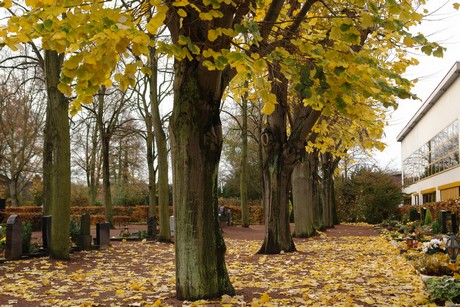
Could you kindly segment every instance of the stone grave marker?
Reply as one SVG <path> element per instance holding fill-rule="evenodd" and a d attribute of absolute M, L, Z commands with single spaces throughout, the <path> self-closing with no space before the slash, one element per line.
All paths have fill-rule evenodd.
<path fill-rule="evenodd" d="M 6 237 L 5 258 L 8 260 L 16 260 L 21 258 L 23 245 L 22 244 L 22 224 L 18 215 L 12 215 L 7 219 L 6 232 Z"/>
<path fill-rule="evenodd" d="M 104 249 L 109 247 L 110 245 L 110 223 L 104 222 L 106 223 L 97 223 L 96 226 L 96 244 L 100 249 Z"/>
<path fill-rule="evenodd" d="M 51 225 L 52 219 L 51 215 L 46 215 L 48 216 L 42 216 L 42 242 L 44 251 L 49 251 L 51 240 Z"/>
<path fill-rule="evenodd" d="M 90 214 L 86 213 L 81 216 L 81 220 L 80 233 L 78 237 L 77 243 L 77 247 L 81 250 L 90 250 L 91 248 L 91 241 L 92 239 L 90 233 L 90 225 L 91 221 Z"/>
<path fill-rule="evenodd" d="M 4 199 L 0 198 L 0 212 L 3 212 L 6 208 L 6 199 Z"/>
<path fill-rule="evenodd" d="M 441 233 L 443 234 L 447 234 L 447 211 L 445 210 L 441 210 Z"/>
<path fill-rule="evenodd" d="M 457 234 L 459 229 L 458 226 L 457 221 L 457 217 L 456 213 L 451 213 L 451 220 L 452 232 L 453 234 Z"/>

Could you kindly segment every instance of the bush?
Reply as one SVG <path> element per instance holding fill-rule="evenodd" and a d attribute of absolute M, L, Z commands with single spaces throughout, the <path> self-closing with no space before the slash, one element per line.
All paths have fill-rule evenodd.
<path fill-rule="evenodd" d="M 431 225 L 432 223 L 432 217 L 430 209 L 427 209 L 426 212 L 425 216 L 424 225 Z"/>
<path fill-rule="evenodd" d="M 148 196 L 148 187 L 145 183 L 141 182 L 134 182 L 128 183 L 118 184 L 114 186 L 113 193 L 113 203 L 114 207 L 117 206 L 130 206 L 143 205 L 147 204 L 146 200 Z"/>
<path fill-rule="evenodd" d="M 79 235 L 80 233 L 80 226 L 76 219 L 75 215 L 72 215 L 70 222 L 70 237 L 72 242 L 76 243 Z"/>
<path fill-rule="evenodd" d="M 453 275 L 453 271 L 449 266 L 449 258 L 446 254 L 442 253 L 436 253 L 434 254 L 425 254 L 415 258 L 412 261 L 414 268 L 418 270 L 422 274 L 432 276 Z"/>
<path fill-rule="evenodd" d="M 33 251 L 32 248 L 31 244 L 32 232 L 32 227 L 31 223 L 25 222 L 27 223 L 23 223 L 22 239 L 22 243 L 23 253 L 30 253 Z"/>
<path fill-rule="evenodd" d="M 440 223 L 439 223 L 435 221 L 436 222 L 432 222 L 431 226 L 432 232 L 433 234 L 437 234 L 441 233 L 441 227 Z"/>
<path fill-rule="evenodd" d="M 431 300 L 437 303 L 437 305 L 444 305 L 444 302 L 449 301 L 456 303 L 460 303 L 460 279 L 448 276 L 444 276 L 440 278 L 434 278 L 428 279 L 426 283 Z"/>

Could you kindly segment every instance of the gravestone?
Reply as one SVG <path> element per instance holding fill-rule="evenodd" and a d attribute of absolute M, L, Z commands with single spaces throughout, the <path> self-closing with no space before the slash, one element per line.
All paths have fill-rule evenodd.
<path fill-rule="evenodd" d="M 51 239 L 51 223 L 52 219 L 51 215 L 46 215 L 48 216 L 42 216 L 42 239 L 43 249 L 46 251 L 48 251 L 50 247 Z"/>
<path fill-rule="evenodd" d="M 77 247 L 81 250 L 90 250 L 91 248 L 91 241 L 92 239 L 90 233 L 90 225 L 91 221 L 90 214 L 86 213 L 81 216 L 81 220 L 80 233 L 77 240 Z"/>
<path fill-rule="evenodd" d="M 150 239 L 154 239 L 156 236 L 156 220 L 155 216 L 150 216 L 148 217 L 147 226 L 147 237 Z"/>
<path fill-rule="evenodd" d="M 457 217 L 456 213 L 452 213 L 451 216 L 451 220 L 452 232 L 453 234 L 457 234 L 459 229 L 458 226 L 457 221 Z"/>
<path fill-rule="evenodd" d="M 447 211 L 445 210 L 441 210 L 441 233 L 443 234 L 447 234 Z"/>
<path fill-rule="evenodd" d="M 170 230 L 171 236 L 175 236 L 175 229 L 174 220 L 174 216 L 170 216 Z"/>
<path fill-rule="evenodd" d="M 6 205 L 6 199 L 0 199 L 0 221 L 4 220 L 3 219 L 3 215 L 5 211 Z"/>
<path fill-rule="evenodd" d="M 109 247 L 110 245 L 110 223 L 104 222 L 106 223 L 97 223 L 96 226 L 96 244 L 100 249 L 104 249 Z"/>
<path fill-rule="evenodd" d="M 23 246 L 22 241 L 22 224 L 18 215 L 12 215 L 7 219 L 6 232 L 6 237 L 5 258 L 8 260 L 13 260 L 20 259 L 22 255 L 22 250 Z"/>
<path fill-rule="evenodd" d="M 427 209 L 428 208 L 424 207 L 421 209 L 421 220 L 422 226 L 425 222 L 425 220 Z"/>

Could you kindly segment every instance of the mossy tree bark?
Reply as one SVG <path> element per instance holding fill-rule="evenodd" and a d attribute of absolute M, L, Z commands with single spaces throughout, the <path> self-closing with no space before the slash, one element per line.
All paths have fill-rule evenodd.
<path fill-rule="evenodd" d="M 50 257 L 57 259 L 69 259 L 70 233 L 69 222 L 70 224 L 70 188 L 71 184 L 70 177 L 70 132 L 68 112 L 69 105 L 67 100 L 57 87 L 59 83 L 60 73 L 62 65 L 63 57 L 54 51 L 45 51 L 45 73 L 48 101 L 46 130 L 47 140 L 51 146 L 48 153 L 53 158 L 44 165 L 50 168 L 46 170 L 50 180 L 47 187 L 47 207 L 52 216 L 50 253 Z"/>
<path fill-rule="evenodd" d="M 216 297 L 226 294 L 232 295 L 235 293 L 229 279 L 224 259 L 226 248 L 219 223 L 217 197 L 215 197 L 217 172 L 222 146 L 222 130 L 219 111 L 223 89 L 221 85 L 222 71 L 210 71 L 205 68 L 197 61 L 184 60 L 175 62 L 174 99 L 174 104 L 172 116 L 170 122 L 170 133 L 173 162 L 173 198 L 175 210 L 176 244 L 176 291 L 178 299 L 187 300 Z"/>
<path fill-rule="evenodd" d="M 315 233 L 315 229 L 313 227 L 313 208 L 309 204 L 309 191 L 307 175 L 309 174 L 308 169 L 308 161 L 298 161 L 296 164 L 291 177 L 292 194 L 295 225 L 294 228 L 294 233 L 296 237 L 311 237 Z"/>
<path fill-rule="evenodd" d="M 261 140 L 263 147 L 263 200 L 265 212 L 265 235 L 263 244 L 258 253 L 265 254 L 276 254 L 282 251 L 287 252 L 292 252 L 296 250 L 291 234 L 289 219 L 289 199 L 290 177 L 292 171 L 294 167 L 295 157 L 295 152 L 291 151 L 288 145 L 287 134 L 286 130 L 287 126 L 286 119 L 287 111 L 287 97 L 288 81 L 285 76 L 281 73 L 278 64 L 271 67 L 269 77 L 272 84 L 272 92 L 277 98 L 277 103 L 274 112 L 267 117 L 267 125 L 262 135 Z"/>

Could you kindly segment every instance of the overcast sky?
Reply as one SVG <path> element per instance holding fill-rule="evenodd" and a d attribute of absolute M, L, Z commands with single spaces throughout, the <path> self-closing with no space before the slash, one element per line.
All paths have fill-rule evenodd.
<path fill-rule="evenodd" d="M 419 80 L 413 90 L 422 101 L 405 100 L 400 102 L 398 109 L 392 113 L 389 121 L 389 125 L 385 131 L 385 140 L 387 147 L 383 152 L 378 152 L 373 156 L 379 163 L 382 168 L 396 170 L 401 170 L 400 144 L 396 140 L 397 136 L 420 107 L 429 96 L 456 61 L 460 61 L 460 12 L 453 9 L 453 3 L 456 1 L 438 0 L 431 0 L 427 8 L 433 14 L 419 27 L 413 32 L 421 32 L 431 40 L 439 43 L 443 46 L 447 48 L 443 58 L 437 58 L 416 54 L 421 64 L 410 69 L 405 77 Z"/>

